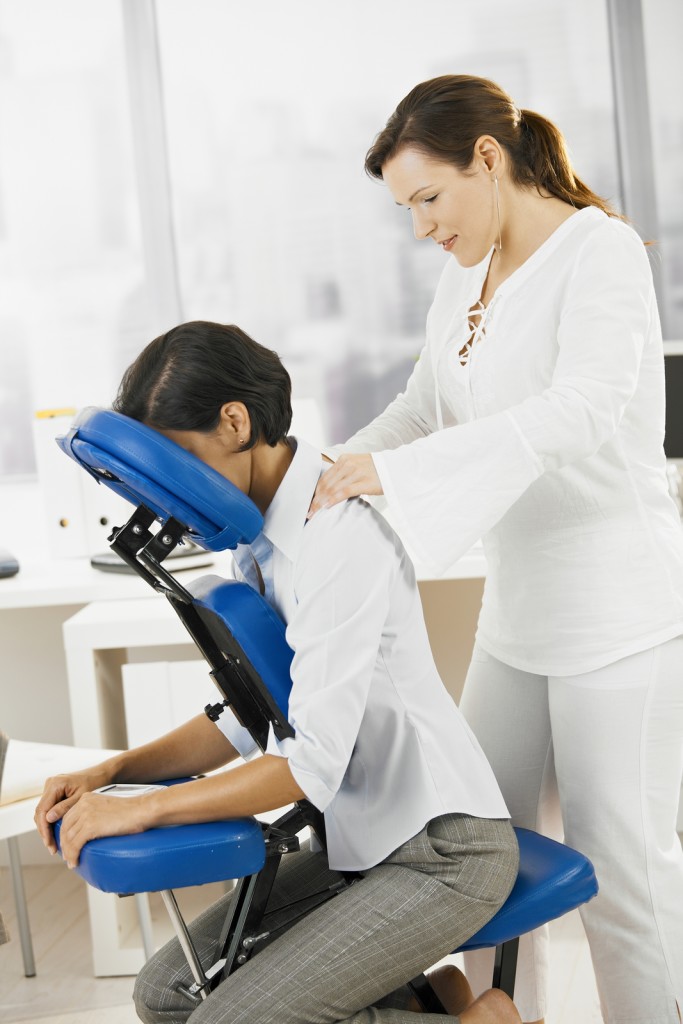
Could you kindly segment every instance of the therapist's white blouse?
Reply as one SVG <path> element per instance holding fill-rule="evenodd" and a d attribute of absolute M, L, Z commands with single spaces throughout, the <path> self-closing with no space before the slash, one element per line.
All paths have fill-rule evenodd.
<path fill-rule="evenodd" d="M 265 516 L 263 532 L 252 547 L 239 547 L 235 557 L 249 583 L 252 552 L 259 561 L 267 597 L 287 624 L 286 638 L 294 651 L 289 716 L 296 737 L 279 742 L 271 732 L 267 752 L 287 757 L 294 777 L 312 803 L 324 812 L 330 867 L 340 870 L 360 870 L 373 866 L 422 829 L 432 818 L 454 811 L 482 817 L 508 818 L 508 812 L 486 757 L 438 675 L 430 649 L 413 568 L 400 541 L 381 516 L 361 500 L 349 501 L 319 513 L 307 524 L 306 515 L 323 467 L 320 452 L 299 440 L 294 458 Z M 256 745 L 230 712 L 224 712 L 216 723 L 243 756 L 249 757 Z"/>
<path fill-rule="evenodd" d="M 592 207 L 573 214 L 496 292 L 484 316 L 483 333 L 463 367 L 457 356 L 470 335 L 466 314 L 480 296 L 489 261 L 465 270 L 451 256 L 444 270 L 428 317 L 426 345 L 405 391 L 376 420 L 335 451 L 371 451 L 396 526 L 422 560 L 442 572 L 482 536 L 488 569 L 477 639 L 485 650 L 514 667 L 541 674 L 564 675 L 589 671 L 683 633 L 683 539 L 679 514 L 667 490 L 664 452 L 664 368 L 661 333 L 646 248 L 630 227 Z"/>

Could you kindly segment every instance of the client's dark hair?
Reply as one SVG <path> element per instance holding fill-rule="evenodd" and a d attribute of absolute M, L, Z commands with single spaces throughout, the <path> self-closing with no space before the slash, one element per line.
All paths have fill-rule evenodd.
<path fill-rule="evenodd" d="M 276 353 L 261 346 L 236 326 L 194 321 L 177 326 L 148 344 L 124 374 L 113 406 L 114 410 L 157 429 L 192 430 L 210 433 L 218 427 L 221 407 L 228 402 L 242 402 L 247 408 L 251 422 L 251 437 L 244 450 L 263 440 L 272 447 L 286 437 L 292 419 L 290 377 Z"/>

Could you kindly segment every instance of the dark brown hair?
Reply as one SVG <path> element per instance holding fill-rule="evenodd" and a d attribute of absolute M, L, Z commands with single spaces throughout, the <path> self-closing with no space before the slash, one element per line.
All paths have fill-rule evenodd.
<path fill-rule="evenodd" d="M 149 343 L 125 372 L 113 405 L 114 410 L 157 429 L 188 430 L 210 433 L 218 427 L 221 408 L 225 403 L 239 401 L 247 407 L 251 423 L 251 436 L 245 450 L 262 441 L 273 447 L 286 437 L 292 418 L 290 377 L 276 353 L 258 344 L 237 326 L 195 321 L 179 325 Z"/>
<path fill-rule="evenodd" d="M 573 169 L 562 133 L 549 119 L 529 110 L 519 110 L 506 92 L 491 80 L 467 75 L 446 75 L 418 84 L 398 105 L 366 155 L 365 170 L 371 177 L 382 179 L 382 167 L 403 148 L 410 147 L 436 159 L 451 163 L 464 172 L 472 164 L 476 139 L 489 134 L 504 148 L 508 156 L 512 181 L 523 187 L 536 187 L 580 209 L 589 206 L 596 206 L 608 215 L 624 219 L 606 200 L 597 195 L 577 177 Z"/>

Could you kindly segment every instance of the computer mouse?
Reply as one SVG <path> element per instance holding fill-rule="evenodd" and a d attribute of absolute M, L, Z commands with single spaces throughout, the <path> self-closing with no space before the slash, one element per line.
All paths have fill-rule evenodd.
<path fill-rule="evenodd" d="M 19 564 L 16 558 L 6 549 L 0 548 L 0 578 L 10 577 L 16 575 L 19 570 Z"/>

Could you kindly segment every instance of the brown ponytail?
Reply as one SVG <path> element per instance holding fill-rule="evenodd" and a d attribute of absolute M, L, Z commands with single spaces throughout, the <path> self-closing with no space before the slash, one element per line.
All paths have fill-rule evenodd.
<path fill-rule="evenodd" d="M 564 137 L 556 125 L 542 115 L 523 108 L 519 113 L 519 124 L 520 134 L 518 152 L 512 155 L 513 180 L 522 185 L 533 185 L 569 203 L 578 209 L 593 205 L 611 216 L 623 219 L 608 202 L 592 191 L 574 172 Z"/>
<path fill-rule="evenodd" d="M 531 186 L 557 197 L 579 209 L 593 205 L 610 216 L 624 219 L 607 201 L 590 190 L 574 173 L 563 134 L 551 121 L 532 111 L 518 109 L 507 93 L 492 81 L 468 75 L 446 75 L 419 84 L 401 101 L 366 155 L 365 170 L 370 176 L 381 179 L 384 164 L 406 146 L 466 170 L 472 163 L 476 140 L 483 135 L 491 135 L 507 152 L 513 182 L 524 187 Z"/>

